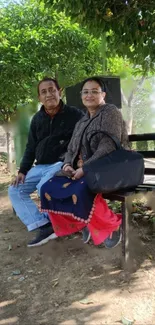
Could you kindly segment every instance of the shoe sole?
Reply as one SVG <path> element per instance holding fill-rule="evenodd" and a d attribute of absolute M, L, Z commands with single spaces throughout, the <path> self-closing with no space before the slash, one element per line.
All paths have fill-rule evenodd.
<path fill-rule="evenodd" d="M 105 248 L 110 249 L 117 247 L 120 243 L 122 239 L 122 234 L 120 234 L 120 236 L 119 240 L 115 245 L 111 247 L 107 247 L 105 243 Z"/>
<path fill-rule="evenodd" d="M 89 232 L 89 235 L 86 241 L 84 241 L 84 244 L 87 244 L 91 238 L 91 234 Z"/>
<path fill-rule="evenodd" d="M 39 242 L 34 244 L 29 244 L 26 246 L 30 248 L 33 247 L 40 246 L 45 244 L 49 241 L 53 239 L 56 239 L 58 236 L 54 233 L 52 234 L 46 238 Z"/>

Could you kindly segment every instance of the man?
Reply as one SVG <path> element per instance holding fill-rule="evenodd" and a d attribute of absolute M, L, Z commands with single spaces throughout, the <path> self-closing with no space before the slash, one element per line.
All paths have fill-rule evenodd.
<path fill-rule="evenodd" d="M 28 243 L 28 247 L 37 246 L 41 245 L 56 237 L 55 235 L 47 214 L 40 213 L 37 207 L 30 197 L 30 195 L 37 189 L 39 192 L 41 185 L 54 175 L 57 171 L 61 169 L 64 154 L 66 150 L 74 129 L 75 125 L 83 115 L 83 112 L 75 108 L 64 104 L 61 99 L 61 90 L 56 80 L 54 79 L 45 77 L 38 83 L 38 95 L 39 99 L 42 104 L 41 109 L 36 113 L 32 119 L 29 132 L 27 145 L 20 167 L 17 177 L 13 181 L 8 191 L 9 197 L 16 213 L 20 219 L 27 227 L 28 231 L 32 231 L 39 228 L 38 234 L 33 240 Z M 35 160 L 36 165 L 32 167 Z"/>

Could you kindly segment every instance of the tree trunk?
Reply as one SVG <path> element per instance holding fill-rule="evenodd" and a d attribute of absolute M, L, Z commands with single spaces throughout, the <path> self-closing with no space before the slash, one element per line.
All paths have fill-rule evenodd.
<path fill-rule="evenodd" d="M 6 133 L 7 151 L 7 169 L 12 173 L 10 174 L 14 174 L 15 173 L 16 165 L 15 167 L 14 153 L 12 152 L 11 139 L 11 133 L 9 129 L 9 126 L 5 126 L 4 128 Z"/>
<path fill-rule="evenodd" d="M 7 168 L 10 172 L 11 158 L 11 135 L 9 131 L 6 131 L 6 135 L 7 147 Z"/>
<path fill-rule="evenodd" d="M 131 134 L 132 133 L 133 121 L 133 113 L 131 103 L 128 102 L 128 100 L 125 95 L 122 89 L 121 90 L 121 95 L 122 101 L 125 106 L 127 109 L 127 111 L 128 117 L 126 122 L 128 134 Z"/>
<path fill-rule="evenodd" d="M 130 108 L 128 105 L 129 110 L 128 111 L 128 119 L 126 123 L 127 124 L 127 128 L 128 134 L 131 134 L 133 131 L 133 116 L 132 105 Z"/>
<path fill-rule="evenodd" d="M 126 122 L 127 126 L 128 134 L 136 133 L 133 117 L 133 108 L 132 104 L 134 97 L 135 93 L 141 88 L 145 80 L 145 78 L 143 75 L 139 81 L 138 80 L 137 86 L 133 88 L 128 98 L 126 98 L 125 94 L 124 94 L 122 89 L 121 91 L 122 101 L 127 108 L 128 112 L 128 120 Z"/>

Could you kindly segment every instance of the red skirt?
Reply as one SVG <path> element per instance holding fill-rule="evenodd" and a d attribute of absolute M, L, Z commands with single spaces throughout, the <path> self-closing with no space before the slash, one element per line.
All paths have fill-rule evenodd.
<path fill-rule="evenodd" d="M 103 199 L 101 194 L 96 194 L 94 201 L 89 217 L 87 221 L 82 221 L 78 218 L 73 215 L 61 212 L 49 211 L 48 209 L 49 216 L 55 232 L 58 237 L 69 235 L 73 233 L 81 231 L 85 227 L 87 226 L 91 234 L 91 237 L 95 245 L 101 244 L 107 237 L 111 235 L 113 231 L 117 230 L 121 224 L 122 221 L 121 214 L 116 214 L 111 210 L 109 208 L 105 200 Z"/>

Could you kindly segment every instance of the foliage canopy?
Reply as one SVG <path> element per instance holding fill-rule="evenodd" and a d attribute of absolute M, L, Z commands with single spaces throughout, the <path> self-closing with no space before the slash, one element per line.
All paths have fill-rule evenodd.
<path fill-rule="evenodd" d="M 8 120 L 8 118 L 15 110 L 18 103 L 27 101 L 32 95 L 32 84 L 45 75 L 51 75 L 58 78 L 62 87 L 73 83 L 90 74 L 94 74 L 98 70 L 101 65 L 101 58 L 99 50 L 99 41 L 87 33 L 85 29 L 80 29 L 78 24 L 72 24 L 69 18 L 67 18 L 63 12 L 59 14 L 52 9 L 45 8 L 44 4 L 37 1 L 29 1 L 19 3 L 11 4 L 0 9 L 0 113 L 0 120 Z"/>
<path fill-rule="evenodd" d="M 155 1 L 153 0 L 110 0 L 45 0 L 47 4 L 60 11 L 63 11 L 73 19 L 73 21 L 79 22 L 82 26 L 87 26 L 88 30 L 99 36 L 106 32 L 108 45 L 114 53 L 120 56 L 126 56 L 135 64 L 142 65 L 144 72 L 154 68 L 155 54 Z"/>

